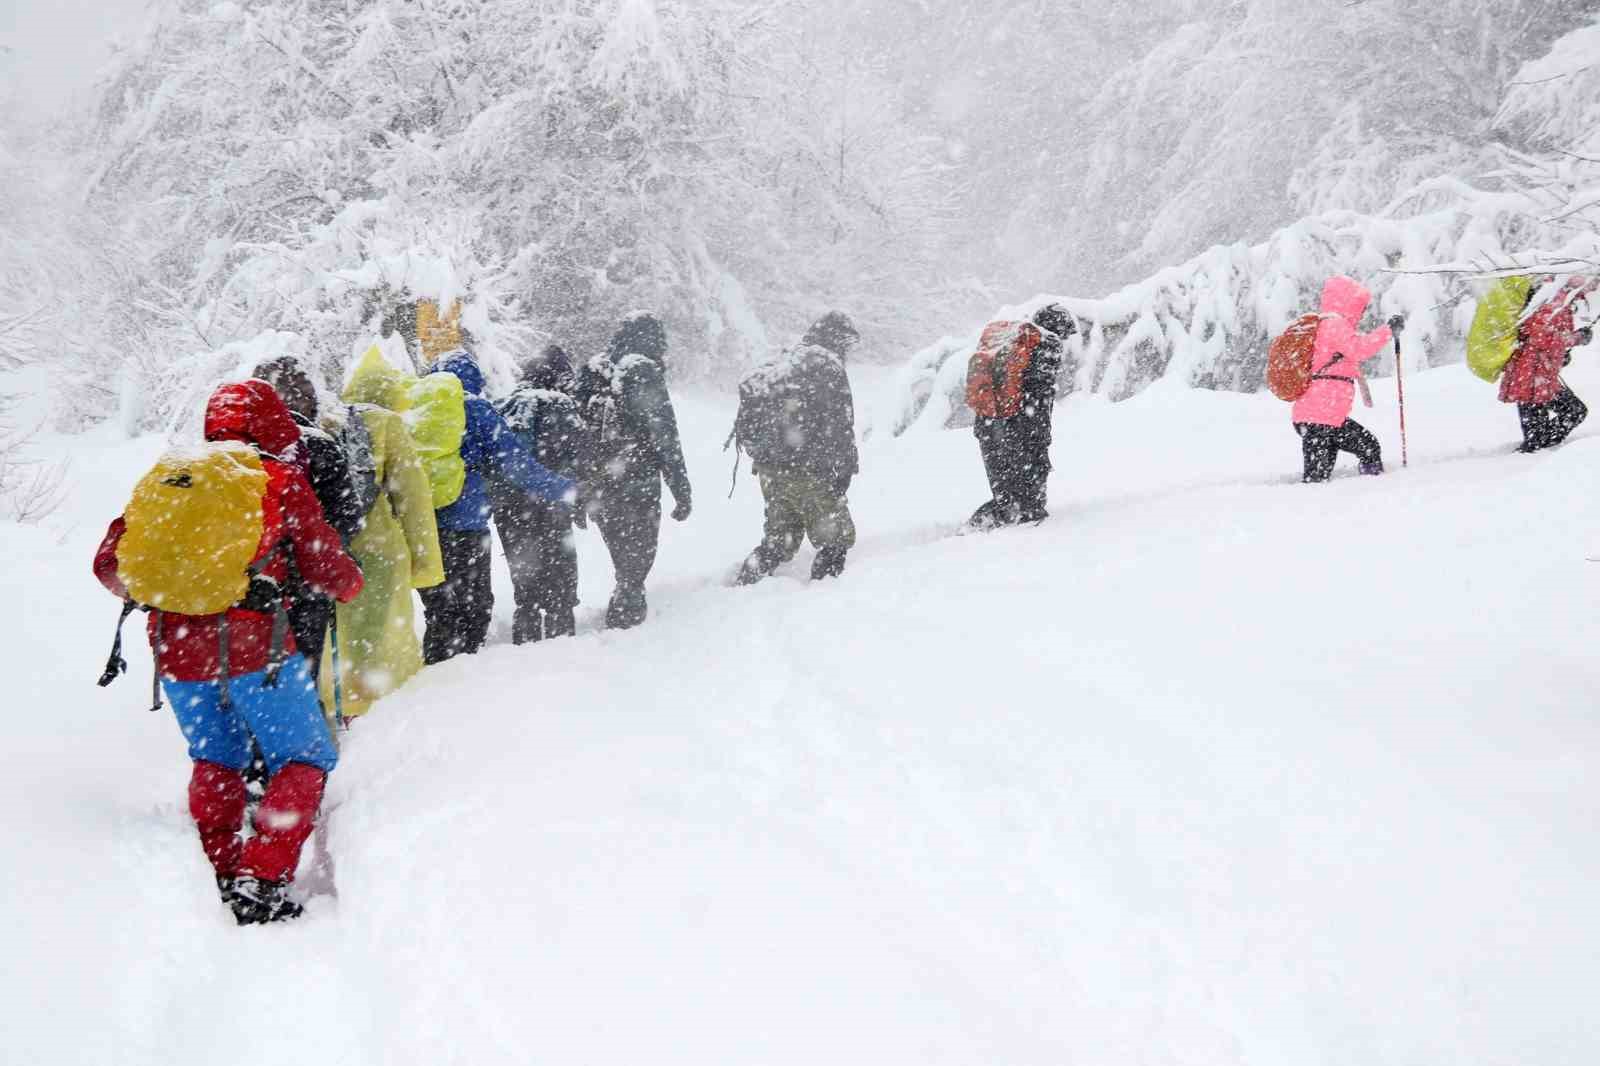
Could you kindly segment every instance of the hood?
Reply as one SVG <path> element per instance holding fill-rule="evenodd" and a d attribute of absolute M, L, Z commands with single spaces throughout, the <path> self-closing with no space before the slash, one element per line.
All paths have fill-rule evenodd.
<path fill-rule="evenodd" d="M 610 342 L 608 353 L 613 359 L 620 359 L 633 354 L 643 355 L 659 363 L 665 364 L 667 341 L 664 325 L 652 314 L 647 312 L 637 312 L 626 317 Z"/>
<path fill-rule="evenodd" d="M 1359 323 L 1372 299 L 1370 292 L 1356 281 L 1345 276 L 1335 276 L 1326 282 L 1322 293 L 1321 310 L 1323 314 L 1335 314 L 1342 317 L 1353 327 Z"/>
<path fill-rule="evenodd" d="M 241 441 L 255 445 L 268 454 L 281 457 L 288 456 L 301 439 L 300 431 L 284 402 L 269 384 L 258 379 L 221 386 L 211 396 L 205 411 L 204 432 L 206 441 Z"/>
<path fill-rule="evenodd" d="M 550 345 L 539 355 L 527 361 L 522 368 L 521 383 L 537 389 L 569 393 L 573 391 L 575 380 L 574 368 L 566 352 L 558 345 Z"/>
<path fill-rule="evenodd" d="M 460 380 L 465 392 L 472 395 L 482 395 L 485 383 L 482 372 L 471 355 L 465 349 L 458 349 L 442 356 L 433 371 L 452 374 Z"/>
<path fill-rule="evenodd" d="M 389 364 L 383 357 L 379 348 L 375 344 L 364 355 L 352 373 L 342 395 L 344 402 L 354 404 L 368 404 L 397 413 L 404 412 L 409 406 L 408 388 L 415 378 Z"/>
<path fill-rule="evenodd" d="M 802 339 L 802 345 L 816 345 L 835 353 L 843 360 L 859 340 L 859 333 L 848 316 L 838 311 L 830 311 L 811 326 Z"/>

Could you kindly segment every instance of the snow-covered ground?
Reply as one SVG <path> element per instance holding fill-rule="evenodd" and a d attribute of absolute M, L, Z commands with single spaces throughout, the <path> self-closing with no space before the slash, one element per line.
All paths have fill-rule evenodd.
<path fill-rule="evenodd" d="M 94 543 L 160 441 L 94 436 L 70 442 L 73 494 L 46 528 L 0 527 L 0 647 L 11 700 L 0 724 L 6 898 L 3 1061 L 19 1063 L 840 1063 L 1592 1066 L 1599 1058 L 1600 715 L 1596 715 L 1600 526 L 1600 425 L 1553 454 L 1515 456 L 1516 413 L 1458 366 L 1409 380 L 1412 468 L 1401 472 L 1392 396 L 1360 417 L 1383 437 L 1391 476 L 1299 486 L 1299 447 L 1276 400 L 1154 387 L 1124 404 L 1077 398 L 1059 410 L 1050 522 L 987 536 L 949 536 L 986 492 L 971 436 L 955 431 L 870 441 L 852 500 L 863 538 L 842 581 L 806 584 L 808 553 L 766 585 L 730 590 L 723 580 L 759 535 L 759 493 L 747 473 L 727 501 L 729 399 L 679 397 L 698 500 L 689 524 L 667 525 L 646 628 L 598 632 L 610 571 L 595 535 L 582 536 L 582 636 L 513 649 L 504 587 L 493 649 L 430 671 L 354 728 L 332 781 L 326 831 L 339 890 L 289 927 L 238 929 L 217 902 L 185 809 L 185 751 L 171 718 L 144 713 L 149 654 L 136 646 L 128 680 L 95 689 L 116 610 L 87 567 Z M 1579 355 L 1571 379 L 1579 393 L 1600 400 L 1594 349 Z"/>

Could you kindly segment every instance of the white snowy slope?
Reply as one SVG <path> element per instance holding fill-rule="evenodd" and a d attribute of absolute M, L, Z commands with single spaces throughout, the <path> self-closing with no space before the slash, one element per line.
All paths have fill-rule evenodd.
<path fill-rule="evenodd" d="M 430 671 L 349 733 L 326 815 L 339 895 L 312 897 L 306 918 L 288 927 L 237 930 L 218 903 L 186 814 L 184 745 L 170 718 L 144 712 L 149 654 L 136 640 L 128 680 L 96 690 L 116 607 L 88 574 L 93 545 L 159 441 L 73 440 L 73 494 L 48 528 L 0 527 L 0 634 L 8 711 L 1 719 L 3 1061 L 19 1063 L 697 1063 L 1193 1064 L 1197 1066 L 1590 1066 L 1600 1059 L 1594 976 L 1600 953 L 1600 715 L 1596 715 L 1600 526 L 1600 423 L 1552 454 L 1515 456 L 1515 412 L 1459 366 L 1410 380 L 1411 469 L 1401 472 L 1392 396 L 1360 416 L 1383 437 L 1391 475 L 1299 486 L 1299 447 L 1276 400 L 1155 387 L 1121 405 L 1077 398 L 1059 410 L 1050 521 L 988 536 L 947 536 L 986 493 L 973 440 L 961 431 L 870 441 L 852 498 L 863 538 L 842 581 L 806 584 L 809 552 L 764 586 L 730 590 L 721 582 L 758 536 L 759 496 L 747 474 L 727 502 L 727 399 L 679 397 L 698 497 L 691 522 L 667 529 L 645 629 L 597 632 L 610 572 L 594 534 L 582 535 L 583 635 L 543 647 L 506 646 Z M 1599 348 L 1574 363 L 1574 388 L 1600 401 Z"/>

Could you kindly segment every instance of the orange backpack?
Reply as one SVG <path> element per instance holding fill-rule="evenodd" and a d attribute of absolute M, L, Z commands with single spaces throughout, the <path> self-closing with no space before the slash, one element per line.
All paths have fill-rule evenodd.
<path fill-rule="evenodd" d="M 1281 334 L 1270 343 L 1266 379 L 1269 388 L 1277 398 L 1286 402 L 1298 401 L 1309 388 L 1313 377 L 1313 362 L 1315 342 L 1321 319 L 1319 314 L 1309 313 L 1299 317 Z"/>
<path fill-rule="evenodd" d="M 1023 378 L 1042 339 L 1041 331 L 1033 323 L 998 321 L 990 324 L 984 329 L 979 346 L 969 360 L 966 394 L 967 403 L 981 418 L 1011 418 L 1021 412 L 1024 403 Z"/>

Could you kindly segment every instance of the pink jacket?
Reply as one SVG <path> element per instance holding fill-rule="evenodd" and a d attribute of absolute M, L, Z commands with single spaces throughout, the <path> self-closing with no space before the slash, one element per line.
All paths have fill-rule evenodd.
<path fill-rule="evenodd" d="M 1339 426 L 1348 418 L 1354 402 L 1356 377 L 1360 376 L 1360 365 L 1374 356 L 1391 341 L 1391 331 L 1386 325 L 1368 334 L 1357 333 L 1357 327 L 1371 300 L 1371 293 L 1351 278 L 1339 276 L 1328 279 L 1324 287 L 1320 308 L 1322 320 L 1317 333 L 1312 363 L 1314 378 L 1308 390 L 1292 407 L 1292 422 Z"/>

